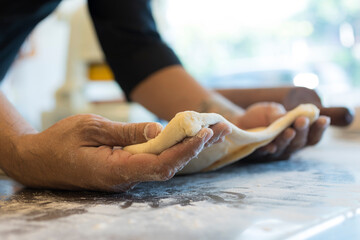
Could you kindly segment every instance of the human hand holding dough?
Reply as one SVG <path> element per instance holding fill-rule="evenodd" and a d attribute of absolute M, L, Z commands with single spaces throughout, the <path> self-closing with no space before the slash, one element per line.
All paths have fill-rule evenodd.
<path fill-rule="evenodd" d="M 209 171 L 217 169 L 239 160 L 247 156 L 259 148 L 269 143 L 285 129 L 293 123 L 298 117 L 303 116 L 308 118 L 311 124 L 319 117 L 319 110 L 315 105 L 309 104 L 299 105 L 299 106 L 275 121 L 267 127 L 252 129 L 245 131 L 235 126 L 220 115 L 213 113 L 200 113 L 189 111 L 179 113 L 174 117 L 160 134 L 155 138 L 145 143 L 128 146 L 123 150 L 133 153 L 149 153 L 158 154 L 170 147 L 183 140 L 184 138 L 193 136 L 203 128 L 220 122 L 224 122 L 230 125 L 232 129 L 232 133 L 226 136 L 222 143 L 215 144 L 204 150 L 199 154 L 197 159 L 193 159 L 180 173 L 193 173 L 203 171 Z"/>

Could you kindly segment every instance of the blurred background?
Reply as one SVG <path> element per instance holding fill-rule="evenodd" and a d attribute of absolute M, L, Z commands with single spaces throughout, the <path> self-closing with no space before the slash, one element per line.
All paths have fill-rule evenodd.
<path fill-rule="evenodd" d="M 153 10 L 160 31 L 164 39 L 176 52 L 186 68 L 200 82 L 209 88 L 297 86 L 302 86 L 317 90 L 326 105 L 360 106 L 360 5 L 358 0 L 254 0 L 250 1 L 240 0 L 152 0 Z M 64 0 L 55 13 L 42 22 L 34 31 L 23 46 L 18 58 L 7 75 L 1 87 L 27 120 L 39 130 L 47 127 L 62 118 L 76 113 L 91 112 L 119 121 L 144 121 L 157 119 L 139 106 L 125 102 L 120 88 L 111 80 L 112 76 L 104 61 L 87 14 L 84 0 Z"/>

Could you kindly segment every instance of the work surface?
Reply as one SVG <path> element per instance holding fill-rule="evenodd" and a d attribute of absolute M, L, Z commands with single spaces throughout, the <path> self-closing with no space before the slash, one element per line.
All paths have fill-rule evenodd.
<path fill-rule="evenodd" d="M 133 190 L 125 194 L 113 194 L 86 192 L 44 191 L 25 189 L 5 177 L 0 178 L 0 239 L 7 239 L 281 239 L 285 238 L 300 239 L 310 237 L 314 239 L 347 239 L 359 236 L 360 212 L 360 133 L 335 138 L 331 131 L 319 146 L 307 149 L 288 161 L 249 165 L 237 164 L 216 172 L 178 177 L 166 182 L 140 184 Z"/>

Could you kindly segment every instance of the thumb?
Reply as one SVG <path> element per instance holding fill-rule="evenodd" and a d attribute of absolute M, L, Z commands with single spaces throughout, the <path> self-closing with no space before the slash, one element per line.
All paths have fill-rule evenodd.
<path fill-rule="evenodd" d="M 142 143 L 147 141 L 152 138 L 156 137 L 162 130 L 162 125 L 158 123 L 153 122 L 135 123 L 124 123 L 108 121 L 104 121 L 102 125 L 101 129 L 95 137 L 97 142 L 102 145 L 116 146 L 120 146 L 122 147 L 130 145 Z"/>
<path fill-rule="evenodd" d="M 259 127 L 263 127 L 267 126 L 280 117 L 286 113 L 286 111 L 282 105 L 277 103 L 269 102 L 259 102 L 261 103 L 256 103 L 252 105 L 247 109 L 245 113 L 240 119 L 239 124 L 241 128 L 246 129 Z"/>
<path fill-rule="evenodd" d="M 270 124 L 286 114 L 286 111 L 282 104 L 274 103 L 269 103 L 267 106 L 267 110 L 268 114 L 267 118 L 268 120 L 268 124 Z"/>

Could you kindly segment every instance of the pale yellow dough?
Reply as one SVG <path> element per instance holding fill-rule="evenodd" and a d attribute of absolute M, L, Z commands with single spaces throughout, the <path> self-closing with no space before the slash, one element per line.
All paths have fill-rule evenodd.
<path fill-rule="evenodd" d="M 194 136 L 203 128 L 221 122 L 227 122 L 232 128 L 232 133 L 226 136 L 225 141 L 221 143 L 215 144 L 205 149 L 184 168 L 180 173 L 184 174 L 205 171 L 209 171 L 217 169 L 237 161 L 247 156 L 260 147 L 269 143 L 285 129 L 292 124 L 297 117 L 302 116 L 308 117 L 311 123 L 315 121 L 319 115 L 319 109 L 315 106 L 311 104 L 302 104 L 274 122 L 268 127 L 246 130 L 240 129 L 218 114 L 212 113 L 199 113 L 191 111 L 180 112 L 172 119 L 164 129 L 156 138 L 152 139 L 145 143 L 128 146 L 123 149 L 131 153 L 149 153 L 158 154 L 181 141 L 185 138 Z"/>

